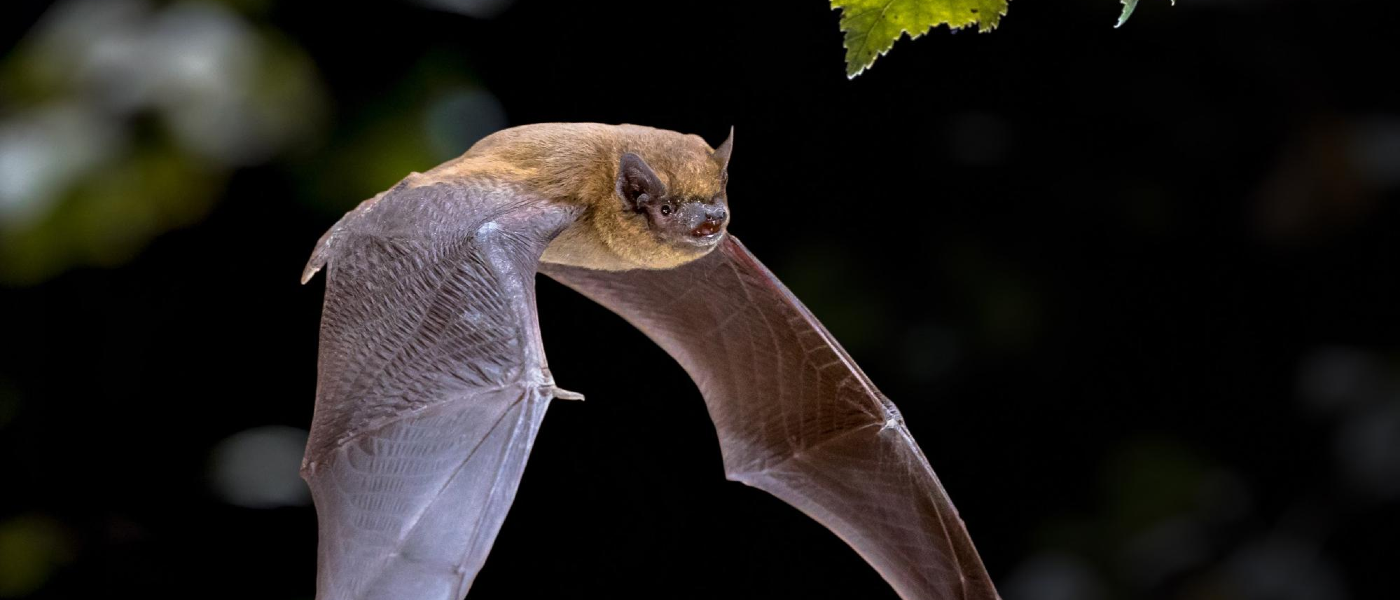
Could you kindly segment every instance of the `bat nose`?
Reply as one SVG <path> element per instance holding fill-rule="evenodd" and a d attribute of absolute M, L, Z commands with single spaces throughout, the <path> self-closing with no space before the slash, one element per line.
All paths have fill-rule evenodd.
<path fill-rule="evenodd" d="M 705 210 L 705 220 L 691 231 L 691 235 L 695 237 L 705 237 L 713 235 L 721 230 L 727 216 L 727 212 L 723 206 L 719 206 Z"/>

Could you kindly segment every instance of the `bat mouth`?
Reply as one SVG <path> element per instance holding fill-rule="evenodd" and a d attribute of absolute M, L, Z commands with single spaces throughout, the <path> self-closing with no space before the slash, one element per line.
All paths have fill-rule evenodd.
<path fill-rule="evenodd" d="M 724 231 L 721 227 L 717 227 L 703 231 L 700 230 L 705 226 L 701 228 L 691 231 L 689 235 L 683 237 L 682 241 L 688 245 L 703 248 L 710 248 L 717 244 L 723 237 Z"/>
<path fill-rule="evenodd" d="M 713 237 L 721 231 L 723 222 L 718 220 L 708 220 L 703 223 L 691 231 L 690 234 L 693 238 L 702 239 Z"/>
<path fill-rule="evenodd" d="M 711 249 L 720 242 L 723 237 L 728 219 L 727 209 L 721 204 L 690 202 L 681 205 L 673 210 L 671 214 L 649 215 L 651 224 L 659 237 L 680 248 L 688 248 L 703 252 Z"/>
<path fill-rule="evenodd" d="M 687 236 L 692 243 L 704 247 L 710 247 L 717 243 L 723 234 L 727 220 L 727 212 L 723 206 L 707 207 L 703 214 L 703 220 L 688 232 Z"/>

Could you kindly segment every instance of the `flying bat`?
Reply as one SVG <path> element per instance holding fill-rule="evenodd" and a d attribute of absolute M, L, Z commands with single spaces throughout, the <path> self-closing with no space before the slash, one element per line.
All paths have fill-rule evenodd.
<path fill-rule="evenodd" d="M 858 552 L 906 600 L 994 599 L 998 596 L 957 512 L 896 409 L 801 302 L 726 229 L 730 218 L 726 188 L 734 135 L 714 149 L 698 136 L 638 126 L 573 123 L 520 126 L 488 135 L 460 157 L 421 174 L 415 173 L 349 212 L 320 239 L 302 276 L 303 284 L 324 266 L 327 270 L 314 415 L 301 473 L 311 488 L 319 522 L 317 600 L 462 600 L 484 562 L 515 495 L 533 441 L 551 399 L 582 398 L 557 386 L 546 363 L 536 312 L 534 279 L 539 271 L 618 313 L 675 358 L 699 386 L 718 434 L 727 478 L 767 491 L 826 526 Z"/>

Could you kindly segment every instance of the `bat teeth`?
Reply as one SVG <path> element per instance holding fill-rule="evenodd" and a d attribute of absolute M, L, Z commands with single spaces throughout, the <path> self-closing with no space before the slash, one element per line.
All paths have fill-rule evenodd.
<path fill-rule="evenodd" d="M 719 221 L 708 220 L 691 231 L 691 235 L 695 237 L 706 237 L 716 233 L 720 230 L 721 222 Z"/>

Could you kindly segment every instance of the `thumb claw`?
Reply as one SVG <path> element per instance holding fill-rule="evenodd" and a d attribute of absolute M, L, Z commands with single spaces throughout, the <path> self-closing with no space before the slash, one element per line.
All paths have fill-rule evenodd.
<path fill-rule="evenodd" d="M 567 390 L 553 385 L 545 387 L 543 391 L 556 399 L 563 400 L 570 400 L 583 401 L 585 398 L 583 394 Z"/>

